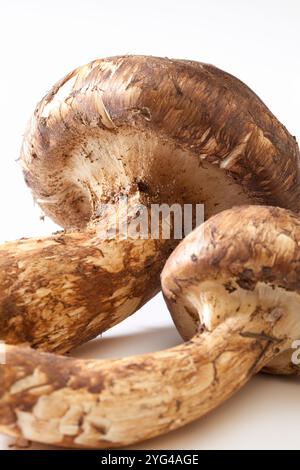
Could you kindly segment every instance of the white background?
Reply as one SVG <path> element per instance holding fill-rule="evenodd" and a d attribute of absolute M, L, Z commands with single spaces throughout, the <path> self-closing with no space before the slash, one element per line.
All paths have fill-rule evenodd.
<path fill-rule="evenodd" d="M 55 82 L 71 69 L 98 57 L 125 54 L 145 54 L 192 59 L 212 63 L 234 74 L 247 83 L 266 103 L 293 135 L 300 137 L 299 111 L 300 107 L 299 79 L 300 71 L 300 2 L 296 0 L 183 0 L 119 1 L 73 0 L 0 0 L 0 52 L 1 56 L 0 91 L 0 127 L 1 131 L 0 182 L 1 220 L 0 241 L 26 236 L 46 234 L 57 228 L 48 220 L 40 222 L 38 208 L 33 206 L 31 196 L 23 181 L 17 162 L 24 126 L 36 103 Z M 134 448 L 209 449 L 300 448 L 300 427 L 299 380 L 271 377 L 260 375 L 227 403 L 206 417 L 180 430 L 140 445 Z M 133 317 L 76 353 L 88 357 L 112 357 L 165 348 L 179 343 L 180 339 L 175 330 L 160 295 Z M 7 448 L 9 440 L 0 436 L 0 448 Z"/>

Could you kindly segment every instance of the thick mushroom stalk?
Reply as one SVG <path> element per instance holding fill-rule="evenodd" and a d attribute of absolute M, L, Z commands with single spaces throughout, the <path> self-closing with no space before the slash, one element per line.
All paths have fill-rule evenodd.
<path fill-rule="evenodd" d="M 155 240 L 114 239 L 100 240 L 96 229 L 90 229 L 83 232 L 59 233 L 50 237 L 29 239 L 6 243 L 0 247 L 0 286 L 0 339 L 10 344 L 29 344 L 33 347 L 42 350 L 64 353 L 104 331 L 123 320 L 149 300 L 159 289 L 159 276 L 172 245 L 169 241 Z"/>
<path fill-rule="evenodd" d="M 47 238 L 9 243 L 0 247 L 0 339 L 14 343 L 27 342 L 36 348 L 63 352 L 98 334 L 132 313 L 156 292 L 159 286 L 159 273 L 176 241 L 169 243 L 128 239 L 120 245 L 97 242 L 95 235 L 98 223 L 104 221 L 100 214 L 104 204 L 117 204 L 125 195 L 132 203 L 141 202 L 148 208 L 153 204 L 204 204 L 206 217 L 238 204 L 272 204 L 298 211 L 300 207 L 300 177 L 299 150 L 295 140 L 251 90 L 236 78 L 210 65 L 187 61 L 139 56 L 125 56 L 98 60 L 75 70 L 57 83 L 38 105 L 29 123 L 24 139 L 21 155 L 21 162 L 26 180 L 36 201 L 48 215 L 70 233 Z"/>
<path fill-rule="evenodd" d="M 172 254 L 162 274 L 162 286 L 171 312 L 179 329 L 184 336 L 194 335 L 188 342 L 169 350 L 118 360 L 84 360 L 61 357 L 16 346 L 7 346 L 7 364 L 1 367 L 0 396 L 0 429 L 5 433 L 59 446 L 99 448 L 128 445 L 175 429 L 209 412 L 233 394 L 257 372 L 290 347 L 291 340 L 300 338 L 300 303 L 299 284 L 300 262 L 300 222 L 294 215 L 282 209 L 249 206 L 226 211 L 212 218 L 186 238 Z"/>

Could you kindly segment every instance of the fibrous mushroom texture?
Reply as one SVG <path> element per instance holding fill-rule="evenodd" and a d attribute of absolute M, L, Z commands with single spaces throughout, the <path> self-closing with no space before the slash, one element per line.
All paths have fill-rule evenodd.
<path fill-rule="evenodd" d="M 96 448 L 122 446 L 152 437 L 177 428 L 209 412 L 233 394 L 261 369 L 271 364 L 290 350 L 292 341 L 300 338 L 300 287 L 300 220 L 287 210 L 270 207 L 250 206 L 234 208 L 216 215 L 189 235 L 173 252 L 162 273 L 162 289 L 177 327 L 184 337 L 191 337 L 189 341 L 172 349 L 145 355 L 117 360 L 84 360 L 61 357 L 17 346 L 7 346 L 7 364 L 0 369 L 0 430 L 12 435 L 21 435 L 28 439 L 69 447 L 85 447 Z M 299 368 L 290 366 L 286 361 L 284 368 L 299 374 Z"/>
<path fill-rule="evenodd" d="M 159 273 L 178 240 L 152 239 L 99 240 L 98 229 L 109 221 L 102 209 L 108 203 L 118 205 L 125 196 L 133 212 L 139 204 L 204 204 L 206 217 L 238 204 L 271 204 L 298 211 L 300 198 L 299 181 L 299 151 L 296 141 L 249 88 L 237 79 L 213 66 L 190 61 L 146 57 L 125 56 L 98 60 L 75 70 L 57 83 L 38 105 L 28 125 L 21 153 L 21 161 L 25 177 L 34 197 L 45 213 L 68 232 L 49 237 L 11 242 L 0 247 L 0 338 L 10 343 L 28 343 L 43 350 L 64 352 L 91 338 L 127 317 L 155 294 L 159 288 Z"/>

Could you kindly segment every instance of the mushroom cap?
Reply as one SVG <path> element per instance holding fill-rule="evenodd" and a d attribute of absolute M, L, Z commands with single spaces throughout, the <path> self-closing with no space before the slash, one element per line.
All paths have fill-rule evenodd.
<path fill-rule="evenodd" d="M 229 315 L 237 315 L 244 311 L 253 315 L 263 313 L 276 327 L 277 331 L 286 331 L 287 336 L 300 338 L 300 220 L 295 214 L 280 208 L 261 206 L 241 206 L 223 212 L 214 216 L 187 236 L 173 252 L 166 263 L 161 276 L 163 292 L 176 326 L 184 339 L 189 339 L 197 332 L 202 329 L 212 330 Z"/>
<path fill-rule="evenodd" d="M 296 141 L 256 95 L 237 78 L 211 65 L 191 61 L 143 56 L 123 56 L 96 60 L 73 71 L 57 83 L 38 105 L 25 133 L 21 156 L 25 177 L 35 199 L 41 206 L 45 213 L 65 228 L 82 228 L 94 218 L 100 204 L 115 201 L 123 194 L 130 196 L 140 193 L 144 203 L 205 203 L 206 217 L 237 204 L 261 203 L 285 207 L 296 211 L 300 210 L 300 166 L 299 149 Z"/>

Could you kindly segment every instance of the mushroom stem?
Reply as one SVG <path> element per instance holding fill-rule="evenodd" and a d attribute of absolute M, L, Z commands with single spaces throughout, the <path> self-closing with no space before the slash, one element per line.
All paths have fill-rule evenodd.
<path fill-rule="evenodd" d="M 133 313 L 155 294 L 159 288 L 159 274 L 169 253 L 166 243 L 151 239 L 99 240 L 96 228 L 82 232 L 62 233 L 43 238 L 37 238 L 10 242 L 0 246 L 0 340 L 13 344 L 27 343 L 35 348 L 63 353 L 96 336 Z"/>
<path fill-rule="evenodd" d="M 228 319 L 213 331 L 196 334 L 191 341 L 168 350 L 117 360 L 85 360 L 61 357 L 15 346 L 7 346 L 7 363 L 0 368 L 0 430 L 8 434 L 25 437 L 30 440 L 66 447 L 81 447 L 98 448 L 124 446 L 168 432 L 204 415 L 226 400 L 244 384 L 280 350 L 281 344 L 265 334 L 267 325 L 261 320 L 252 320 L 243 314 Z M 244 334 L 245 326 L 252 334 Z"/>

